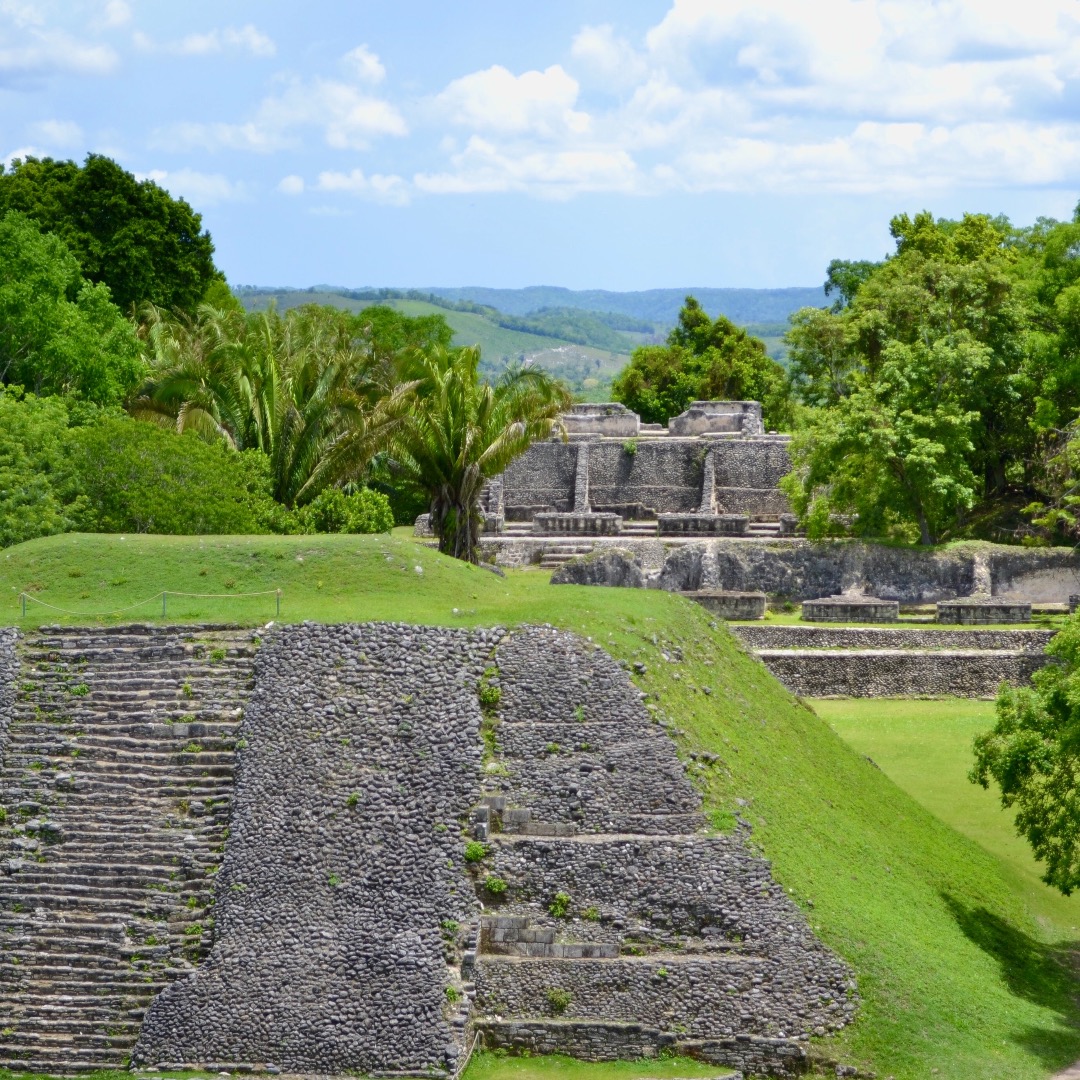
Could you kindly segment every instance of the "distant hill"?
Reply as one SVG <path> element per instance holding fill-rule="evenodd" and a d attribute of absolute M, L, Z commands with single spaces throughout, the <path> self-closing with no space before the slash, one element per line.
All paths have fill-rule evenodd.
<path fill-rule="evenodd" d="M 492 307 L 511 315 L 526 315 L 545 308 L 575 308 L 588 311 L 617 313 L 664 326 L 673 326 L 686 295 L 693 295 L 713 317 L 721 313 L 740 325 L 752 323 L 784 323 L 791 313 L 803 307 L 820 307 L 827 303 L 823 287 L 797 287 L 774 289 L 754 289 L 693 287 L 626 292 L 595 290 L 576 291 L 552 286 L 535 286 L 521 289 L 496 289 L 480 287 L 443 288 L 435 287 L 421 291 L 453 301 L 467 301 Z"/>
<path fill-rule="evenodd" d="M 417 289 L 371 288 L 350 289 L 318 284 L 307 289 L 241 286 L 235 291 L 248 310 L 260 310 L 273 304 L 282 310 L 315 302 L 357 311 L 373 304 L 386 304 L 411 315 L 440 313 L 453 330 L 455 345 L 480 345 L 483 371 L 491 378 L 516 361 L 537 364 L 568 383 L 578 400 L 609 400 L 612 379 L 625 366 L 633 349 L 643 343 L 663 341 L 676 320 L 686 295 L 694 295 L 711 316 L 723 314 L 763 340 L 771 356 L 783 363 L 787 354 L 783 338 L 789 314 L 805 306 L 823 306 L 827 302 L 822 288 L 750 289 L 661 289 L 638 292 L 578 291 L 546 286 L 517 289 L 494 289 L 479 287 Z"/>

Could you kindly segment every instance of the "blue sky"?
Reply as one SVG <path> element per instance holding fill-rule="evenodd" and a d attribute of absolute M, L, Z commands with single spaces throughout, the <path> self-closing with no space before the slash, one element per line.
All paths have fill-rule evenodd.
<path fill-rule="evenodd" d="M 888 218 L 900 210 L 1004 212 L 1020 224 L 1042 215 L 1069 217 L 1080 196 L 1080 0 L 546 0 L 365 0 L 353 3 L 123 0 L 0 0 L 0 159 L 31 153 L 76 158 L 101 151 L 191 201 L 214 236 L 219 264 L 234 284 L 569 286 L 618 289 L 685 286 L 772 286 L 818 284 L 831 257 L 879 257 L 889 249 Z"/>

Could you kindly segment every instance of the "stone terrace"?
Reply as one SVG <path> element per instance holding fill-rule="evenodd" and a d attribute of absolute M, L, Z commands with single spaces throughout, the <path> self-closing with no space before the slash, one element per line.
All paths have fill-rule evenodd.
<path fill-rule="evenodd" d="M 699 801 L 669 738 L 652 722 L 627 674 L 602 650 L 566 633 L 536 628 L 512 634 L 495 654 L 503 693 L 496 735 L 498 749 L 480 817 L 504 828 L 493 833 L 490 872 L 509 883 L 502 902 L 488 907 L 477 970 L 477 1022 L 488 1044 L 607 1058 L 628 1051 L 675 1049 L 753 1071 L 795 1069 L 802 1060 L 806 1036 L 842 1027 L 855 1012 L 850 973 L 813 937 L 802 914 L 771 879 L 768 864 L 748 851 L 742 833 L 709 836 Z"/>

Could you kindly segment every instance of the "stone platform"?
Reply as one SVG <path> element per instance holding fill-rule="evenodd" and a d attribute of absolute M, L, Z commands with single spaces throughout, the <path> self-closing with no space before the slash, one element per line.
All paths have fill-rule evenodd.
<path fill-rule="evenodd" d="M 533 533 L 538 536 L 607 536 L 618 535 L 622 530 L 622 517 L 613 513 L 555 513 L 535 513 L 532 522 Z"/>
<path fill-rule="evenodd" d="M 750 520 L 748 515 L 734 514 L 681 513 L 662 513 L 657 516 L 659 536 L 743 536 L 747 534 Z"/>
<path fill-rule="evenodd" d="M 988 598 L 968 597 L 937 602 L 936 617 L 938 623 L 947 624 L 979 625 L 1007 623 L 1025 623 L 1031 621 L 1031 602 Z"/>
<path fill-rule="evenodd" d="M 896 622 L 899 614 L 899 601 L 856 595 L 835 595 L 806 601 L 802 605 L 802 619 L 812 622 Z"/>
<path fill-rule="evenodd" d="M 682 593 L 685 597 L 699 604 L 716 617 L 723 620 L 759 620 L 764 618 L 766 609 L 766 594 L 759 592 L 738 592 L 719 590 L 699 590 Z"/>

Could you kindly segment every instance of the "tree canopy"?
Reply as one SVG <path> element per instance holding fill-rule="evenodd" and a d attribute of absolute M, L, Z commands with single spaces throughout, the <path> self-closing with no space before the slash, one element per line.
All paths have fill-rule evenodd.
<path fill-rule="evenodd" d="M 663 423 L 684 411 L 694 400 L 761 400 L 765 422 L 770 427 L 786 426 L 791 417 L 784 370 L 768 356 L 764 344 L 721 315 L 713 321 L 692 296 L 688 296 L 665 346 L 642 346 L 634 350 L 630 362 L 613 383 L 613 396 L 650 423 Z"/>
<path fill-rule="evenodd" d="M 825 289 L 838 297 L 831 309 L 804 309 L 793 316 L 788 336 L 791 383 L 796 397 L 811 408 L 792 448 L 796 469 L 785 485 L 812 536 L 838 532 L 917 538 L 927 544 L 950 536 L 989 535 L 999 540 L 1031 531 L 1032 514 L 1021 516 L 1035 498 L 1054 499 L 1046 484 L 1049 447 L 1061 450 L 1059 426 L 1075 418 L 1080 402 L 1080 375 L 1070 305 L 1078 268 L 1062 266 L 1062 251 L 1077 240 L 1078 223 L 1041 222 L 1030 230 L 1016 230 L 1004 219 L 971 214 L 952 222 L 924 213 L 892 219 L 896 253 L 879 264 L 832 262 Z"/>
<path fill-rule="evenodd" d="M 1016 831 L 1027 839 L 1036 858 L 1045 864 L 1043 880 L 1067 895 L 1080 886 L 1080 620 L 1073 617 L 1051 641 L 1046 651 L 1057 660 L 1034 674 L 1031 688 L 1002 687 L 997 700 L 997 722 L 994 728 L 975 739 L 975 763 L 969 778 L 987 789 L 992 781 L 998 788 L 1003 808 L 1015 810 Z"/>
<path fill-rule="evenodd" d="M 0 215 L 16 209 L 62 240 L 77 261 L 82 274 L 89 282 L 107 285 L 113 301 L 126 312 L 143 303 L 193 312 L 213 281 L 221 276 L 213 262 L 214 247 L 210 236 L 202 227 L 201 217 L 185 200 L 175 198 L 151 180 L 140 180 L 107 157 L 91 153 L 81 167 L 74 162 L 32 157 L 15 160 L 6 170 L 0 165 Z"/>
<path fill-rule="evenodd" d="M 31 219 L 14 210 L 0 217 L 0 385 L 21 385 L 38 394 L 72 394 L 100 404 L 119 403 L 140 381 L 143 370 L 135 329 L 112 302 L 106 285 L 89 283 L 81 276 L 77 261 L 57 235 L 43 234 Z"/>

